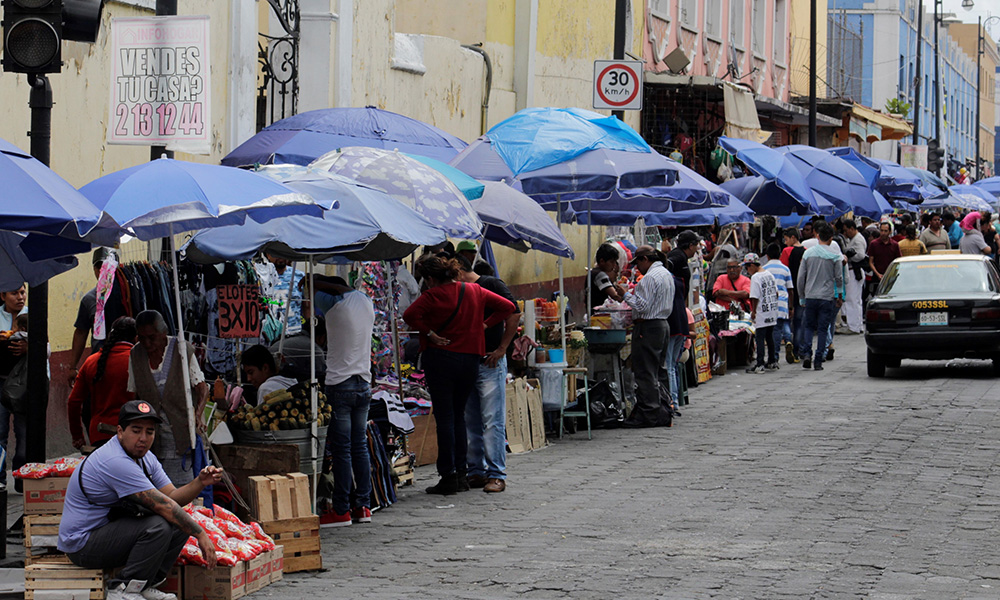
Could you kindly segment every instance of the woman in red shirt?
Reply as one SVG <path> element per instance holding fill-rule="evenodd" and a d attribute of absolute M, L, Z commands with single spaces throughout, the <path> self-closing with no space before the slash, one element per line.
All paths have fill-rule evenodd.
<path fill-rule="evenodd" d="M 127 391 L 129 358 L 131 349 L 137 338 L 137 333 L 134 319 L 122 316 L 116 319 L 100 352 L 90 355 L 79 370 L 67 403 L 69 423 L 73 446 L 79 450 L 85 443 L 83 432 L 81 414 L 84 401 L 91 405 L 91 414 L 88 435 L 91 445 L 99 447 L 116 434 L 100 431 L 99 424 L 106 424 L 114 431 L 117 426 L 120 407 L 134 398 L 134 394 Z"/>
<path fill-rule="evenodd" d="M 465 419 L 466 402 L 474 388 L 480 363 L 486 355 L 484 329 L 503 322 L 516 308 L 510 301 L 475 284 L 456 282 L 459 272 L 458 261 L 429 256 L 418 261 L 416 270 L 429 287 L 404 313 L 403 319 L 420 334 L 421 360 L 431 398 L 437 431 L 438 452 L 437 467 L 441 482 L 425 491 L 432 494 L 450 495 L 468 489 L 466 478 L 467 437 Z M 493 311 L 484 322 L 485 309 Z"/>

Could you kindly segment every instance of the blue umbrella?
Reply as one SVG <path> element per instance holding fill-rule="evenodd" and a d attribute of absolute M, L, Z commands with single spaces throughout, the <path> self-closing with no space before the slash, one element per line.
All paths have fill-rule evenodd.
<path fill-rule="evenodd" d="M 488 136 L 479 138 L 449 163 L 477 180 L 514 182 L 525 193 L 544 205 L 551 205 L 575 199 L 607 200 L 616 192 L 633 189 L 646 189 L 651 187 L 668 186 L 678 179 L 678 164 L 655 152 L 643 153 L 604 149 L 590 150 L 558 164 L 515 175 L 497 152 L 494 144 Z"/>
<path fill-rule="evenodd" d="M 921 194 L 925 199 L 939 199 L 949 196 L 948 186 L 935 174 L 923 169 L 909 167 L 905 169 L 921 180 Z"/>
<path fill-rule="evenodd" d="M 150 240 L 192 230 L 244 223 L 248 215 L 259 221 L 292 214 L 306 214 L 321 215 L 323 209 L 332 207 L 317 205 L 313 199 L 255 173 L 235 168 L 181 161 L 163 158 L 106 175 L 82 187 L 80 192 L 141 240 Z"/>
<path fill-rule="evenodd" d="M 524 109 L 494 126 L 486 134 L 495 145 L 495 150 L 515 175 L 564 162 L 580 155 L 587 151 L 599 148 L 649 154 L 652 150 L 637 132 L 616 117 L 610 117 L 589 111 L 575 108 L 552 108 L 545 107 Z"/>
<path fill-rule="evenodd" d="M 262 250 L 292 260 L 326 259 L 337 254 L 349 260 L 395 260 L 409 255 L 417 246 L 438 244 L 446 240 L 444 232 L 415 211 L 403 206 L 384 192 L 357 183 L 341 176 L 295 165 L 276 165 L 261 168 L 261 174 L 324 203 L 337 202 L 337 208 L 325 211 L 321 217 L 299 215 L 277 218 L 264 223 L 248 222 L 242 225 L 202 230 L 190 239 L 183 249 L 193 261 L 204 263 L 249 259 Z"/>
<path fill-rule="evenodd" d="M 957 184 L 949 187 L 949 192 L 954 200 L 956 206 L 973 210 L 993 212 L 993 206 L 997 201 L 995 197 L 983 188 L 972 185 Z"/>
<path fill-rule="evenodd" d="M 998 198 L 1000 198 L 1000 176 L 994 176 L 975 182 L 973 185 L 984 189 Z"/>
<path fill-rule="evenodd" d="M 116 223 L 66 181 L 42 163 L 8 142 L 0 138 L 0 181 L 4 182 L 0 196 L 0 220 L 5 230 L 37 232 L 106 245 L 116 244 L 120 236 L 120 229 Z M 81 251 L 86 251 L 91 247 L 87 244 Z"/>
<path fill-rule="evenodd" d="M 222 164 L 230 166 L 250 166 L 256 164 L 285 163 L 306 165 L 328 152 L 347 146 L 366 146 L 405 152 L 428 157 L 447 162 L 466 146 L 465 142 L 436 127 L 399 114 L 368 106 L 366 107 L 334 108 L 314 110 L 283 119 L 265 128 L 234 150 L 222 160 Z"/>
<path fill-rule="evenodd" d="M 879 179 L 881 172 L 879 164 L 875 163 L 871 158 L 863 156 L 852 147 L 837 147 L 833 148 L 827 148 L 826 151 L 833 155 L 841 158 L 850 164 L 864 177 L 870 188 L 874 189 Z"/>
<path fill-rule="evenodd" d="M 858 215 L 877 218 L 886 212 L 891 212 L 892 208 L 882 198 L 881 203 L 861 173 L 845 160 L 828 152 L 807 145 L 791 145 L 778 148 L 803 175 L 814 192 L 824 197 L 844 212 L 851 211 Z"/>
<path fill-rule="evenodd" d="M 463 194 L 470 201 L 480 198 L 483 194 L 485 189 L 483 183 L 466 174 L 455 167 L 434 159 L 420 156 L 407 154 L 407 156 L 424 164 L 431 167 L 445 175 Z"/>
<path fill-rule="evenodd" d="M 527 196 L 506 184 L 498 182 L 486 182 L 484 196 L 471 202 L 486 227 L 484 237 L 489 240 L 518 249 L 527 250 L 529 246 L 533 249 L 568 258 L 574 258 L 574 253 L 569 243 L 561 233 L 558 227 L 540 206 Z"/>
<path fill-rule="evenodd" d="M 71 256 L 36 261 L 31 259 L 20 245 L 28 236 L 22 233 L 7 231 L 0 231 L 0 290 L 16 289 L 26 282 L 29 287 L 38 285 L 59 274 L 75 268 L 78 264 L 77 259 Z M 50 241 L 57 241 L 49 236 L 40 236 L 46 238 Z"/>
<path fill-rule="evenodd" d="M 762 176 L 751 176 L 732 179 L 721 184 L 721 188 L 737 197 L 743 203 L 751 207 L 757 214 L 770 215 L 815 215 L 832 216 L 839 213 L 834 205 L 823 197 L 809 190 L 812 199 L 809 205 L 804 207 L 784 188 L 778 186 L 775 180 L 768 180 Z"/>
<path fill-rule="evenodd" d="M 722 136 L 717 141 L 722 148 L 742 162 L 755 174 L 763 177 L 787 193 L 784 197 L 772 195 L 771 200 L 765 204 L 757 204 L 755 199 L 747 204 L 758 214 L 787 215 L 794 213 L 807 214 L 811 211 L 816 215 L 820 210 L 815 201 L 815 195 L 803 176 L 786 158 L 781 152 L 755 142 Z"/>
<path fill-rule="evenodd" d="M 436 226 L 442 228 L 449 236 L 476 240 L 481 237 L 482 223 L 462 193 L 444 174 L 399 152 L 363 147 L 349 147 L 329 153 L 313 162 L 310 166 L 344 176 L 366 185 L 379 189 L 421 214 Z"/>
<path fill-rule="evenodd" d="M 921 192 L 922 180 L 907 169 L 892 161 L 874 158 L 869 158 L 880 167 L 880 175 L 875 189 L 891 200 L 902 200 L 911 204 L 919 204 L 923 199 Z"/>
<path fill-rule="evenodd" d="M 666 211 L 654 211 L 650 212 L 605 210 L 601 208 L 577 214 L 576 217 L 580 223 L 603 225 L 632 226 L 638 218 L 642 218 L 647 226 L 680 227 L 709 226 L 717 222 L 721 226 L 736 223 L 749 223 L 754 221 L 756 213 L 734 196 L 727 205 L 690 209 L 679 209 L 672 207 Z"/>

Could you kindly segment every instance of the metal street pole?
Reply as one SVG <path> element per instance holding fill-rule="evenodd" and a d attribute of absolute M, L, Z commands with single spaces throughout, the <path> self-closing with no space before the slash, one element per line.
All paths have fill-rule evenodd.
<path fill-rule="evenodd" d="M 628 0 L 616 0 L 613 51 L 615 60 L 623 60 L 625 57 L 625 42 L 627 25 L 626 20 L 626 12 L 628 8 Z M 623 121 L 624 119 L 624 110 L 613 110 L 612 115 Z"/>
<path fill-rule="evenodd" d="M 935 58 L 934 73 L 934 83 L 935 99 L 934 103 L 935 125 L 935 139 L 937 139 L 939 144 L 943 147 L 940 128 L 941 120 L 940 91 L 940 60 L 939 53 L 940 5 L 943 0 L 934 0 L 934 54 Z"/>
<path fill-rule="evenodd" d="M 156 0 L 155 7 L 155 12 L 156 16 L 173 16 L 177 14 L 177 0 Z M 150 160 L 156 160 L 165 155 L 169 158 L 173 158 L 173 151 L 168 151 L 165 146 L 153 145 L 150 150 Z"/>
<path fill-rule="evenodd" d="M 922 70 L 922 29 L 924 9 L 923 0 L 919 0 L 918 4 L 917 25 L 916 73 L 914 84 L 914 88 L 915 92 L 914 96 L 913 139 L 913 144 L 919 144 L 920 139 L 919 132 L 921 104 L 922 84 L 923 77 Z"/>
<path fill-rule="evenodd" d="M 814 147 L 818 144 L 817 137 L 817 77 L 816 69 L 817 55 L 817 27 L 816 23 L 817 13 L 817 0 L 810 0 L 810 43 L 809 68 L 810 72 L 809 89 L 809 116 L 808 127 L 809 145 Z M 775 40 L 776 44 L 780 40 Z"/>
<path fill-rule="evenodd" d="M 982 17 L 978 17 L 977 40 L 977 75 L 976 98 L 975 137 L 976 152 L 975 165 L 975 178 L 980 180 L 980 162 L 981 158 L 980 151 L 981 96 L 982 95 L 981 84 L 981 59 L 983 52 Z"/>
<path fill-rule="evenodd" d="M 26 458 L 28 462 L 44 462 L 46 458 L 46 421 L 49 390 L 48 369 L 48 282 L 30 287 L 30 317 L 32 325 L 28 339 L 28 389 L 28 412 L 26 416 Z M 28 74 L 28 81 L 31 87 L 29 96 L 30 118 L 30 154 L 44 164 L 49 166 L 51 141 L 51 111 L 53 104 L 52 88 L 45 74 Z M 16 437 L 23 434 L 15 431 Z"/>

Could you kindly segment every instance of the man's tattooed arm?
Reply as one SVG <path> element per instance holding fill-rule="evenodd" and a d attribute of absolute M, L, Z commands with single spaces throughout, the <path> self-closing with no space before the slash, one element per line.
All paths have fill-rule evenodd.
<path fill-rule="evenodd" d="M 169 523 L 190 536 L 198 537 L 205 531 L 191 516 L 186 513 L 180 505 L 157 489 L 150 489 L 130 495 L 126 498 L 148 509 L 161 516 Z"/>

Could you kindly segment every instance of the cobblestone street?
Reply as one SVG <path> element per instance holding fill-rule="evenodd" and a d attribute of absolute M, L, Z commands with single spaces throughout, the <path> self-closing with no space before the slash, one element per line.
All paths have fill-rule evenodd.
<path fill-rule="evenodd" d="M 864 376 L 864 341 L 859 337 L 837 336 L 838 357 L 818 373 L 783 363 L 780 372 L 761 375 L 731 373 L 693 390 L 692 402 L 672 429 L 596 431 L 593 442 L 580 433 L 540 451 L 509 458 L 510 483 L 505 494 L 489 495 L 475 491 L 441 499 L 422 492 L 435 475 L 432 466 L 419 469 L 417 488 L 404 488 L 395 507 L 375 514 L 373 525 L 323 531 L 325 573 L 295 574 L 255 595 L 267 597 L 410 598 L 908 598 L 1000 598 L 1000 550 L 995 542 L 1000 496 L 997 383 L 986 362 L 921 363 L 906 361 L 881 381 Z"/>

